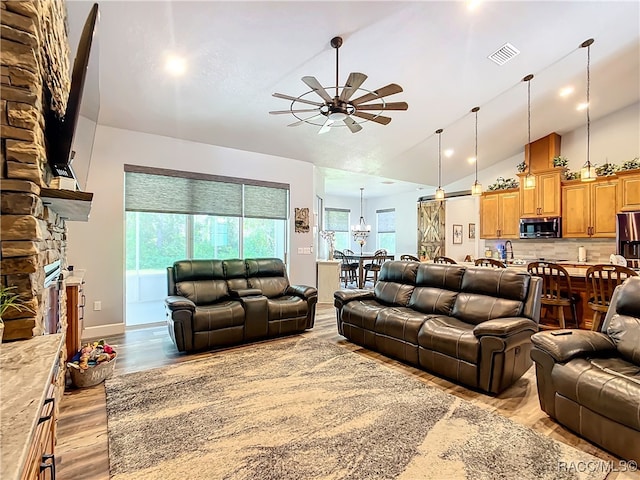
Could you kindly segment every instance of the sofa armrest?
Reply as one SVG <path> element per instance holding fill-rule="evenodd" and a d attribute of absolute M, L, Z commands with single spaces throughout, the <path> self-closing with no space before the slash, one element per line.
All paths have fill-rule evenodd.
<path fill-rule="evenodd" d="M 252 288 L 246 288 L 248 289 L 229 290 L 229 293 L 232 298 L 241 298 L 251 296 L 257 296 L 262 295 L 262 291 L 260 289 Z"/>
<path fill-rule="evenodd" d="M 188 310 L 194 312 L 196 307 L 195 303 L 188 299 L 184 297 L 180 296 L 170 296 L 165 299 L 165 304 L 171 311 L 184 310 Z"/>
<path fill-rule="evenodd" d="M 375 295 L 373 291 L 369 290 L 359 289 L 351 289 L 349 290 L 343 289 L 334 292 L 334 304 L 336 308 L 341 308 L 347 303 L 354 300 L 374 299 Z"/>
<path fill-rule="evenodd" d="M 616 349 L 615 345 L 608 336 L 602 333 L 598 332 L 582 330 L 555 330 L 536 333 L 531 338 L 533 345 L 553 358 L 555 362 L 565 362 L 577 356 L 588 354 L 592 354 L 600 352 L 615 351 Z M 560 335 L 557 333 L 570 332 L 569 334 Z"/>
<path fill-rule="evenodd" d="M 524 317 L 507 317 L 503 318 L 498 318 L 486 321 L 479 324 L 474 327 L 473 332 L 476 337 L 487 336 L 507 337 L 521 332 L 529 330 L 534 333 L 538 331 L 538 325 L 533 321 Z"/>
<path fill-rule="evenodd" d="M 317 289 L 313 287 L 302 285 L 289 285 L 286 290 L 285 294 L 290 294 L 298 296 L 308 301 L 311 297 L 317 296 Z"/>

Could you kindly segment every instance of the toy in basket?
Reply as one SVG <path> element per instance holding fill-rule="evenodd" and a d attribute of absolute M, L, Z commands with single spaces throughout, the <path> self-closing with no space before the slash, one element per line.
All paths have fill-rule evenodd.
<path fill-rule="evenodd" d="M 117 355 L 114 349 L 103 340 L 92 343 L 89 343 L 80 350 L 67 365 L 68 366 L 73 384 L 77 387 L 87 387 L 96 385 L 100 383 L 111 376 L 114 370 Z"/>

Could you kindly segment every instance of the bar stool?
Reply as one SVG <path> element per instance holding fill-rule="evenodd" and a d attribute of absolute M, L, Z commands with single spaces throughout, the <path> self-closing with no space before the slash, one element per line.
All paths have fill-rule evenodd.
<path fill-rule="evenodd" d="M 628 267 L 616 265 L 604 264 L 590 266 L 586 273 L 586 281 L 588 304 L 593 311 L 592 331 L 600 331 L 603 319 L 607 312 L 614 289 L 625 280 L 632 276 L 638 276 L 638 273 Z"/>
<path fill-rule="evenodd" d="M 447 264 L 456 264 L 458 263 L 454 260 L 448 257 L 444 256 L 435 256 L 433 260 L 434 263 Z"/>
<path fill-rule="evenodd" d="M 340 280 L 343 280 L 346 289 L 348 283 L 356 282 L 356 277 L 357 265 L 355 265 L 348 263 L 348 260 L 343 252 L 336 250 L 334 252 L 334 257 L 336 260 L 340 260 L 341 264 L 340 275 Z"/>
<path fill-rule="evenodd" d="M 564 308 L 570 306 L 573 323 L 577 328 L 578 326 L 576 306 L 579 300 L 579 296 L 572 291 L 570 276 L 565 268 L 558 264 L 546 262 L 533 262 L 528 265 L 527 269 L 530 274 L 535 275 L 542 278 L 543 283 L 542 288 L 541 304 L 545 310 L 549 309 L 553 310 L 553 315 L 558 321 L 558 326 L 552 325 L 540 324 L 540 328 L 566 328 Z M 541 314 L 541 322 L 543 318 Z"/>
<path fill-rule="evenodd" d="M 489 267 L 496 268 L 506 268 L 506 264 L 503 262 L 495 259 L 489 258 L 479 258 L 475 260 L 475 266 Z"/>

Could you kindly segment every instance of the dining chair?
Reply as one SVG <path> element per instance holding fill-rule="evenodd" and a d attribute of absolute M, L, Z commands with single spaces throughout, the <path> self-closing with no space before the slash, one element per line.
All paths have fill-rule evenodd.
<path fill-rule="evenodd" d="M 347 288 L 348 283 L 357 282 L 357 276 L 356 274 L 357 270 L 357 264 L 350 264 L 342 251 L 334 250 L 334 259 L 339 260 L 340 262 L 340 280 L 345 282 L 344 283 L 345 288 Z"/>
<path fill-rule="evenodd" d="M 570 307 L 573 326 L 578 327 L 577 313 L 576 306 L 581 299 L 572 289 L 571 280 L 567 270 L 562 266 L 558 264 L 547 262 L 533 262 L 528 265 L 527 269 L 530 274 L 541 277 L 543 281 L 541 299 L 541 305 L 546 311 L 551 310 L 553 320 L 557 319 L 558 325 L 543 323 L 543 320 L 549 320 L 541 315 L 540 320 L 540 328 L 566 328 L 566 324 L 564 312 L 565 307 Z"/>
<path fill-rule="evenodd" d="M 365 285 L 368 279 L 370 274 L 372 275 L 373 285 L 377 282 L 379 272 L 383 263 L 386 261 L 387 252 L 385 249 L 381 249 L 374 252 L 374 258 L 371 262 L 364 265 L 365 274 L 364 275 L 363 285 Z"/>
<path fill-rule="evenodd" d="M 454 260 L 448 257 L 444 256 L 435 256 L 433 260 L 434 263 L 447 264 L 456 264 L 458 263 Z"/>
<path fill-rule="evenodd" d="M 588 304 L 593 312 L 592 331 L 600 331 L 603 319 L 607 312 L 614 289 L 625 280 L 632 276 L 638 276 L 637 272 L 630 268 L 623 266 L 607 264 L 598 264 L 588 268 L 586 274 L 586 281 Z"/>
<path fill-rule="evenodd" d="M 475 266 L 487 267 L 496 268 L 506 268 L 506 264 L 502 261 L 491 258 L 479 258 L 475 260 Z"/>
<path fill-rule="evenodd" d="M 400 256 L 400 260 L 405 261 L 418 261 L 419 263 L 420 259 L 417 257 L 412 255 L 406 254 L 404 254 Z"/>

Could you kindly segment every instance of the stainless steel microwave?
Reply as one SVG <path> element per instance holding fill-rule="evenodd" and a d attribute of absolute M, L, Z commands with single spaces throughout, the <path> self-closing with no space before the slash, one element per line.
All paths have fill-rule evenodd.
<path fill-rule="evenodd" d="M 561 217 L 536 217 L 534 218 L 521 218 L 519 228 L 519 238 L 524 239 L 558 238 L 562 237 L 561 222 Z"/>

